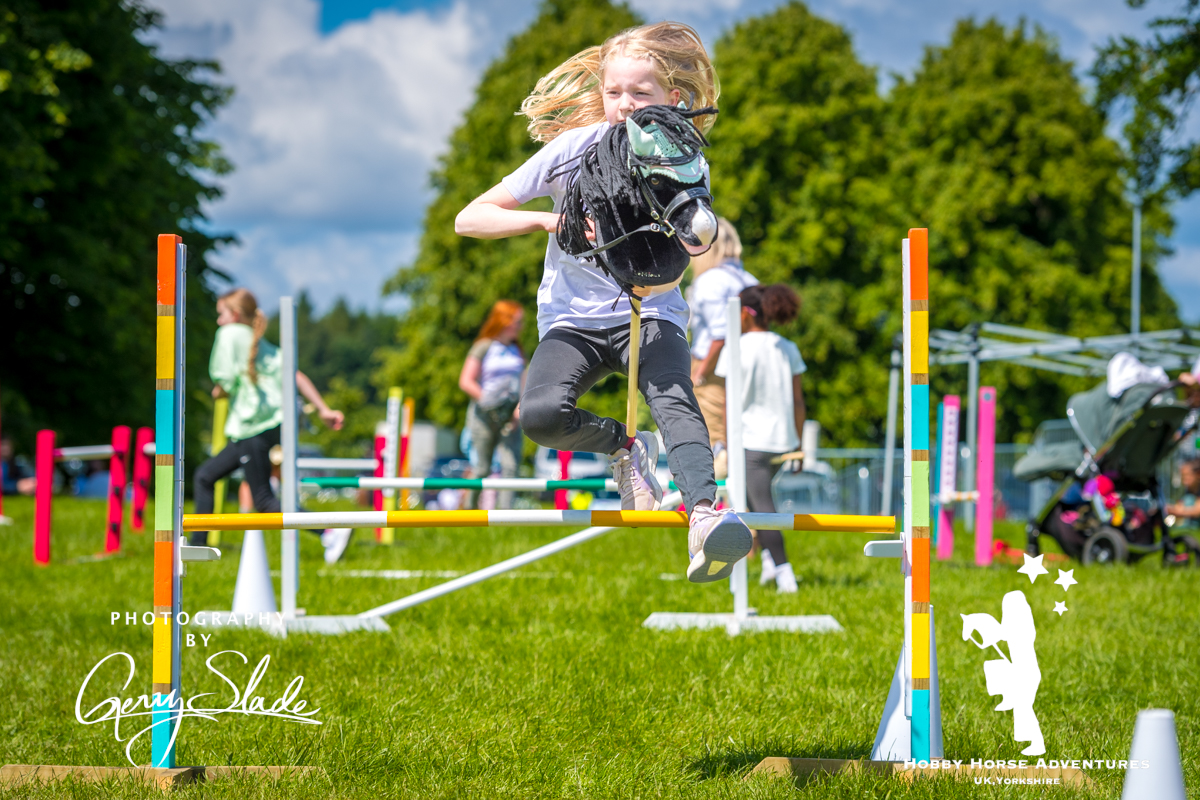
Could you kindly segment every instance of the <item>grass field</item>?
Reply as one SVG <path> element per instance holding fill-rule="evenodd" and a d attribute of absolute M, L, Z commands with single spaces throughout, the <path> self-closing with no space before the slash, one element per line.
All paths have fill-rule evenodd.
<path fill-rule="evenodd" d="M 232 694 L 203 662 L 220 649 L 241 651 L 250 665 L 224 660 L 229 677 L 242 686 L 263 654 L 272 658 L 259 693 L 272 701 L 297 674 L 320 727 L 235 715 L 185 722 L 177 750 L 180 764 L 318 765 L 323 776 L 268 781 L 232 779 L 182 789 L 178 795 L 212 798 L 405 797 L 978 797 L 998 789 L 944 779 L 907 785 L 878 777 L 823 777 L 804 783 L 743 777 L 762 756 L 866 757 L 870 750 L 902 640 L 902 585 L 896 561 L 862 557 L 863 535 L 786 533 L 801 589 L 786 597 L 757 586 L 758 562 L 751 564 L 751 604 L 763 614 L 829 613 L 842 622 L 844 633 L 816 635 L 648 631 L 640 623 L 654 610 L 729 611 L 728 583 L 697 587 L 679 579 L 685 564 L 683 532 L 630 530 L 615 533 L 514 573 L 390 617 L 391 632 L 275 639 L 259 632 L 216 630 L 208 644 L 184 650 L 184 693 L 217 692 L 223 706 Z M 1127 759 L 1136 710 L 1153 706 L 1175 709 L 1187 785 L 1200 788 L 1197 735 L 1200 731 L 1199 570 L 1166 571 L 1154 560 L 1129 568 L 1074 568 L 1078 582 L 1065 596 L 1053 568 L 1033 585 L 1012 566 L 970 567 L 969 538 L 960 534 L 957 558 L 932 568 L 946 752 L 949 758 L 1020 759 L 1009 712 L 997 712 L 984 687 L 983 653 L 961 639 L 960 613 L 999 613 L 1003 593 L 1023 588 L 1035 613 L 1042 680 L 1036 704 L 1050 759 Z M 150 610 L 152 569 L 148 537 L 126 534 L 124 556 L 98 562 L 105 506 L 99 502 L 56 500 L 52 567 L 34 568 L 31 556 L 32 502 L 4 498 L 15 525 L 0 529 L 5 577 L 0 584 L 0 697 L 0 763 L 122 765 L 125 757 L 111 724 L 86 727 L 74 721 L 76 693 L 96 661 L 120 650 L 135 656 L 139 672 L 123 693 L 117 668 L 96 673 L 88 699 L 149 692 L 150 636 L 145 625 L 110 625 L 110 613 Z M 341 564 L 326 569 L 315 536 L 303 535 L 300 602 L 311 613 L 354 613 L 439 582 L 436 578 L 393 580 L 339 576 L 344 570 L 471 570 L 565 535 L 557 529 L 399 531 L 395 547 L 378 547 L 361 531 Z M 241 535 L 227 535 L 224 561 L 192 566 L 184 582 L 184 610 L 229 608 Z M 77 784 L 43 789 L 0 790 L 0 797 L 136 797 L 157 795 L 149 787 Z M 1001 787 L 1005 796 L 1119 797 L 1123 773 L 1097 769 L 1090 792 L 1050 787 Z M 1000 531 L 1016 543 L 1023 536 L 1015 524 Z M 278 563 L 278 537 L 267 534 L 273 563 Z M 1070 610 L 1060 618 L 1050 608 L 1064 598 Z M 148 762 L 148 747 L 134 747 L 138 763 Z M 123 737 L 143 726 L 125 723 Z"/>

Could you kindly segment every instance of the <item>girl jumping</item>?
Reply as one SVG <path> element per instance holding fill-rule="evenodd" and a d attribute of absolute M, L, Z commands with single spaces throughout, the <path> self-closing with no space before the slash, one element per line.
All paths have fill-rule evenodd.
<path fill-rule="evenodd" d="M 569 178 L 548 176 L 557 168 L 572 162 L 636 110 L 652 105 L 715 106 L 719 92 L 716 75 L 699 36 L 690 27 L 674 22 L 628 29 L 572 57 L 540 80 L 522 106 L 532 138 L 546 145 L 518 169 L 464 208 L 455 220 L 457 234 L 488 239 L 545 231 L 550 235 L 537 302 L 540 345 L 533 354 L 520 406 L 521 425 L 531 440 L 554 449 L 610 453 L 624 509 L 657 510 L 663 494 L 654 474 L 659 451 L 655 437 L 646 431 L 627 437 L 624 424 L 577 408 L 578 398 L 611 373 L 628 374 L 630 303 L 616 283 L 598 267 L 564 252 L 555 237 Z M 634 287 L 643 300 L 638 385 L 663 436 L 671 469 L 689 512 L 689 580 L 702 583 L 726 577 L 751 548 L 751 533 L 734 513 L 713 510 L 716 487 L 708 432 L 692 387 L 686 327 L 689 309 L 677 287 L 655 294 Z M 554 199 L 554 212 L 518 210 L 527 201 L 548 196 Z M 704 133 L 713 123 L 708 115 L 694 122 Z M 688 248 L 694 256 L 706 249 Z"/>

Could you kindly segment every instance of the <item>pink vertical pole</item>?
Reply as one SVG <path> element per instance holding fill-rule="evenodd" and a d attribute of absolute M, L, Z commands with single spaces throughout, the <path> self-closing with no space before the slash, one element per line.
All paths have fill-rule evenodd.
<path fill-rule="evenodd" d="M 940 454 L 939 491 L 944 497 L 956 491 L 956 476 L 958 456 L 958 438 L 961 404 L 959 396 L 949 395 L 944 398 L 943 426 L 941 431 Z M 939 505 L 937 556 L 938 560 L 947 560 L 952 557 L 954 546 L 953 517 L 954 504 L 942 500 Z"/>
<path fill-rule="evenodd" d="M 116 426 L 112 432 L 112 442 L 113 453 L 110 459 L 109 471 L 110 475 L 108 498 L 108 511 L 104 554 L 112 554 L 118 552 L 120 548 L 121 529 L 123 522 L 124 497 L 127 481 L 127 466 L 132 433 L 131 428 L 127 426 Z"/>
<path fill-rule="evenodd" d="M 568 451 L 558 450 L 557 455 L 560 466 L 560 480 L 569 480 L 569 465 L 573 455 L 573 451 Z M 555 491 L 555 508 L 559 510 L 565 510 L 569 507 L 566 489 L 560 489 Z"/>
<path fill-rule="evenodd" d="M 995 430 L 996 418 L 996 387 L 979 387 L 979 414 L 978 425 L 976 483 L 979 492 L 976 507 L 975 555 L 977 566 L 989 566 L 992 561 L 994 497 Z"/>
<path fill-rule="evenodd" d="M 53 430 L 40 430 L 37 435 L 35 468 L 36 480 L 34 536 L 34 559 L 36 564 L 45 566 L 50 563 L 51 508 L 52 499 L 55 443 L 56 435 Z"/>
<path fill-rule="evenodd" d="M 153 428 L 143 427 L 137 430 L 135 437 L 132 472 L 133 480 L 133 494 L 131 510 L 131 529 L 138 533 L 144 532 L 144 511 L 149 492 L 151 478 L 153 471 L 153 457 L 145 453 L 146 445 L 154 443 L 155 434 Z"/>
<path fill-rule="evenodd" d="M 374 477 L 383 477 L 384 473 L 384 456 L 386 448 L 386 437 L 382 435 L 377 435 L 375 439 L 374 454 L 376 465 L 374 472 Z M 373 501 L 373 507 L 375 511 L 383 511 L 383 494 L 381 490 L 372 491 Z M 375 534 L 377 542 L 381 542 L 383 537 L 383 528 L 375 528 Z"/>

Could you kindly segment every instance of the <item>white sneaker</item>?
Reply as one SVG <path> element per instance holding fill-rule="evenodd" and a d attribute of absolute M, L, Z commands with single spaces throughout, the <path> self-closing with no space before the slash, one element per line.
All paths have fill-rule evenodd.
<path fill-rule="evenodd" d="M 340 560 L 348 545 L 353 532 L 352 528 L 333 528 L 325 530 L 321 535 L 321 542 L 325 549 L 324 557 L 327 564 L 333 564 Z"/>
<path fill-rule="evenodd" d="M 777 569 L 772 556 L 769 550 L 763 549 L 760 553 L 762 568 L 760 579 L 760 585 L 767 585 L 775 581 Z"/>
<path fill-rule="evenodd" d="M 615 452 L 616 460 L 610 465 L 620 493 L 622 510 L 658 510 L 663 496 L 663 491 L 655 476 L 659 453 L 657 439 L 652 433 L 643 431 L 637 433 L 633 445 L 632 452 L 623 448 Z"/>
<path fill-rule="evenodd" d="M 709 506 L 696 506 L 691 511 L 689 530 L 689 554 L 691 558 L 687 573 L 689 581 L 697 583 L 712 582 L 728 577 L 736 563 L 750 552 L 752 545 L 752 537 L 749 529 L 732 510 L 715 510 Z"/>
<path fill-rule="evenodd" d="M 798 590 L 797 580 L 795 576 L 792 564 L 788 562 L 780 565 L 776 569 L 775 581 L 778 593 L 796 593 Z"/>

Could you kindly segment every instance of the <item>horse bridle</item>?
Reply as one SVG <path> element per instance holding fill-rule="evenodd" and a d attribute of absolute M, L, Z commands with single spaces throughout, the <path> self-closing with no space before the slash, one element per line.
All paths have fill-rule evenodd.
<path fill-rule="evenodd" d="M 620 236 L 613 240 L 597 247 L 579 254 L 580 258 L 592 257 L 604 252 L 623 242 L 636 234 L 648 232 L 662 233 L 669 238 L 677 236 L 677 232 L 670 219 L 680 208 L 688 203 L 708 199 L 711 203 L 712 195 L 705 186 L 701 185 L 680 191 L 664 207 L 646 186 L 646 178 L 640 173 L 638 165 L 630 169 L 635 183 L 650 209 L 652 221 Z"/>

